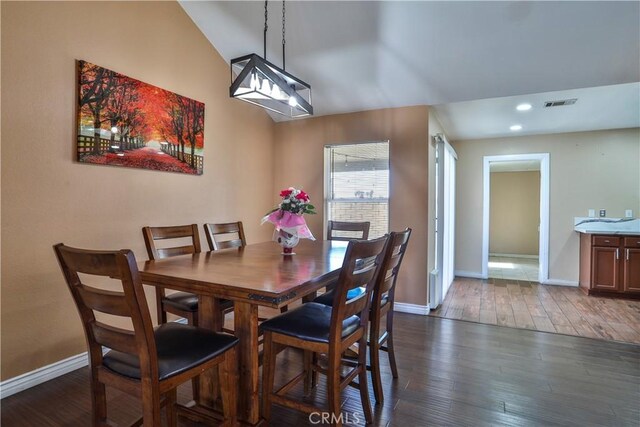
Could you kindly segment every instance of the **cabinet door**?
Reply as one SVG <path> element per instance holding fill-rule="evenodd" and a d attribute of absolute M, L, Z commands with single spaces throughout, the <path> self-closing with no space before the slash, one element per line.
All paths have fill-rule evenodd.
<path fill-rule="evenodd" d="M 593 277 L 592 288 L 601 290 L 618 291 L 619 260 L 620 254 L 620 248 L 608 247 L 592 247 L 592 279 Z"/>
<path fill-rule="evenodd" d="M 640 248 L 624 248 L 623 286 L 625 292 L 640 292 Z"/>

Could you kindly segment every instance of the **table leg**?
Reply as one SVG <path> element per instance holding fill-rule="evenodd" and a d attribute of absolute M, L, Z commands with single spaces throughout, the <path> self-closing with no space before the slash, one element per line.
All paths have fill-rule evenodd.
<path fill-rule="evenodd" d="M 239 419 L 253 425 L 257 424 L 260 418 L 259 409 L 258 383 L 259 379 L 258 318 L 258 306 L 245 302 L 236 301 L 234 308 L 234 324 L 235 334 L 239 341 L 238 348 L 239 366 Z"/>
<path fill-rule="evenodd" d="M 220 308 L 218 299 L 210 296 L 200 295 L 199 300 L 199 306 L 198 321 L 199 327 L 216 331 L 220 331 L 223 326 L 220 321 Z M 200 378 L 200 397 L 197 403 L 209 407 L 215 407 L 218 395 L 218 371 L 215 369 L 201 373 Z"/>
<path fill-rule="evenodd" d="M 303 303 L 312 302 L 317 296 L 317 291 L 314 291 L 302 297 L 302 301 Z"/>

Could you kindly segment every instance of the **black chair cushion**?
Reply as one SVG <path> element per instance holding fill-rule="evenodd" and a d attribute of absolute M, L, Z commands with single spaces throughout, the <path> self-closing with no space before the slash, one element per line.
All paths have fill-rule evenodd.
<path fill-rule="evenodd" d="M 313 302 L 329 306 L 333 305 L 334 294 L 335 295 L 334 291 L 328 291 L 317 297 L 313 300 Z"/>
<path fill-rule="evenodd" d="M 325 305 L 332 306 L 333 302 L 334 294 L 334 290 L 331 290 L 327 292 L 314 299 L 313 303 L 314 302 L 320 303 Z M 347 292 L 347 300 L 352 299 L 364 293 L 366 289 L 362 287 L 359 287 L 352 289 Z"/>
<path fill-rule="evenodd" d="M 329 339 L 332 307 L 314 302 L 309 302 L 297 308 L 272 318 L 262 323 L 261 326 L 262 331 L 270 331 L 281 334 L 294 337 L 308 341 L 328 343 Z M 355 315 L 344 320 L 342 326 L 342 337 L 345 337 L 357 330 L 360 324 L 360 318 Z"/>
<path fill-rule="evenodd" d="M 235 345 L 239 340 L 232 335 L 225 334 L 187 325 L 172 322 L 158 326 L 154 331 L 158 357 L 159 380 L 163 380 L 186 371 L 219 355 Z M 104 366 L 119 374 L 136 379 L 140 379 L 139 357 L 126 353 L 112 350 L 104 355 L 103 360 Z"/>
<path fill-rule="evenodd" d="M 194 294 L 185 292 L 178 292 L 165 296 L 163 299 L 163 304 L 170 306 L 182 311 L 197 312 L 198 308 L 198 296 Z M 220 301 L 220 303 L 223 310 L 233 307 L 233 301 L 224 299 Z"/>
<path fill-rule="evenodd" d="M 333 290 L 320 295 L 312 301 L 325 305 L 332 306 L 334 297 L 334 292 Z M 347 294 L 347 299 L 351 299 L 356 297 L 362 294 L 365 290 L 362 287 L 349 290 Z M 388 303 L 388 298 L 389 300 L 388 293 L 382 296 L 381 307 Z"/>

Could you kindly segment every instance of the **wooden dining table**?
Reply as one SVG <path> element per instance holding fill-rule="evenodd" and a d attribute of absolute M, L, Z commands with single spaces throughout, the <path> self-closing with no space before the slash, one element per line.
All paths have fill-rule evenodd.
<path fill-rule="evenodd" d="M 199 326 L 219 331 L 223 322 L 218 305 L 220 299 L 234 300 L 234 331 L 238 338 L 239 400 L 238 405 L 239 417 L 244 423 L 257 424 L 260 420 L 258 387 L 259 375 L 259 332 L 258 307 L 279 308 L 301 299 L 308 300 L 315 296 L 316 291 L 337 278 L 346 252 L 347 242 L 302 240 L 294 249 L 295 255 L 283 255 L 280 246 L 273 241 L 248 245 L 244 247 L 179 256 L 153 261 L 139 262 L 139 269 L 143 284 L 193 293 L 199 295 Z M 215 403 L 215 373 L 206 373 L 201 378 L 199 406 L 213 407 Z"/>

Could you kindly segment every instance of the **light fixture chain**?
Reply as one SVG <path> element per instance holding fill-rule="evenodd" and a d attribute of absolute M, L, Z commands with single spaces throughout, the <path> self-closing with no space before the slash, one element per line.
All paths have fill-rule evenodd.
<path fill-rule="evenodd" d="M 265 20 L 264 23 L 263 47 L 263 54 L 265 61 L 267 57 L 266 52 L 266 44 L 268 25 L 268 0 L 265 0 L 264 13 Z"/>
<path fill-rule="evenodd" d="M 286 44 L 285 37 L 285 0 L 283 0 L 282 5 L 282 39 L 283 59 L 283 70 L 286 70 L 285 59 L 285 42 Z"/>

